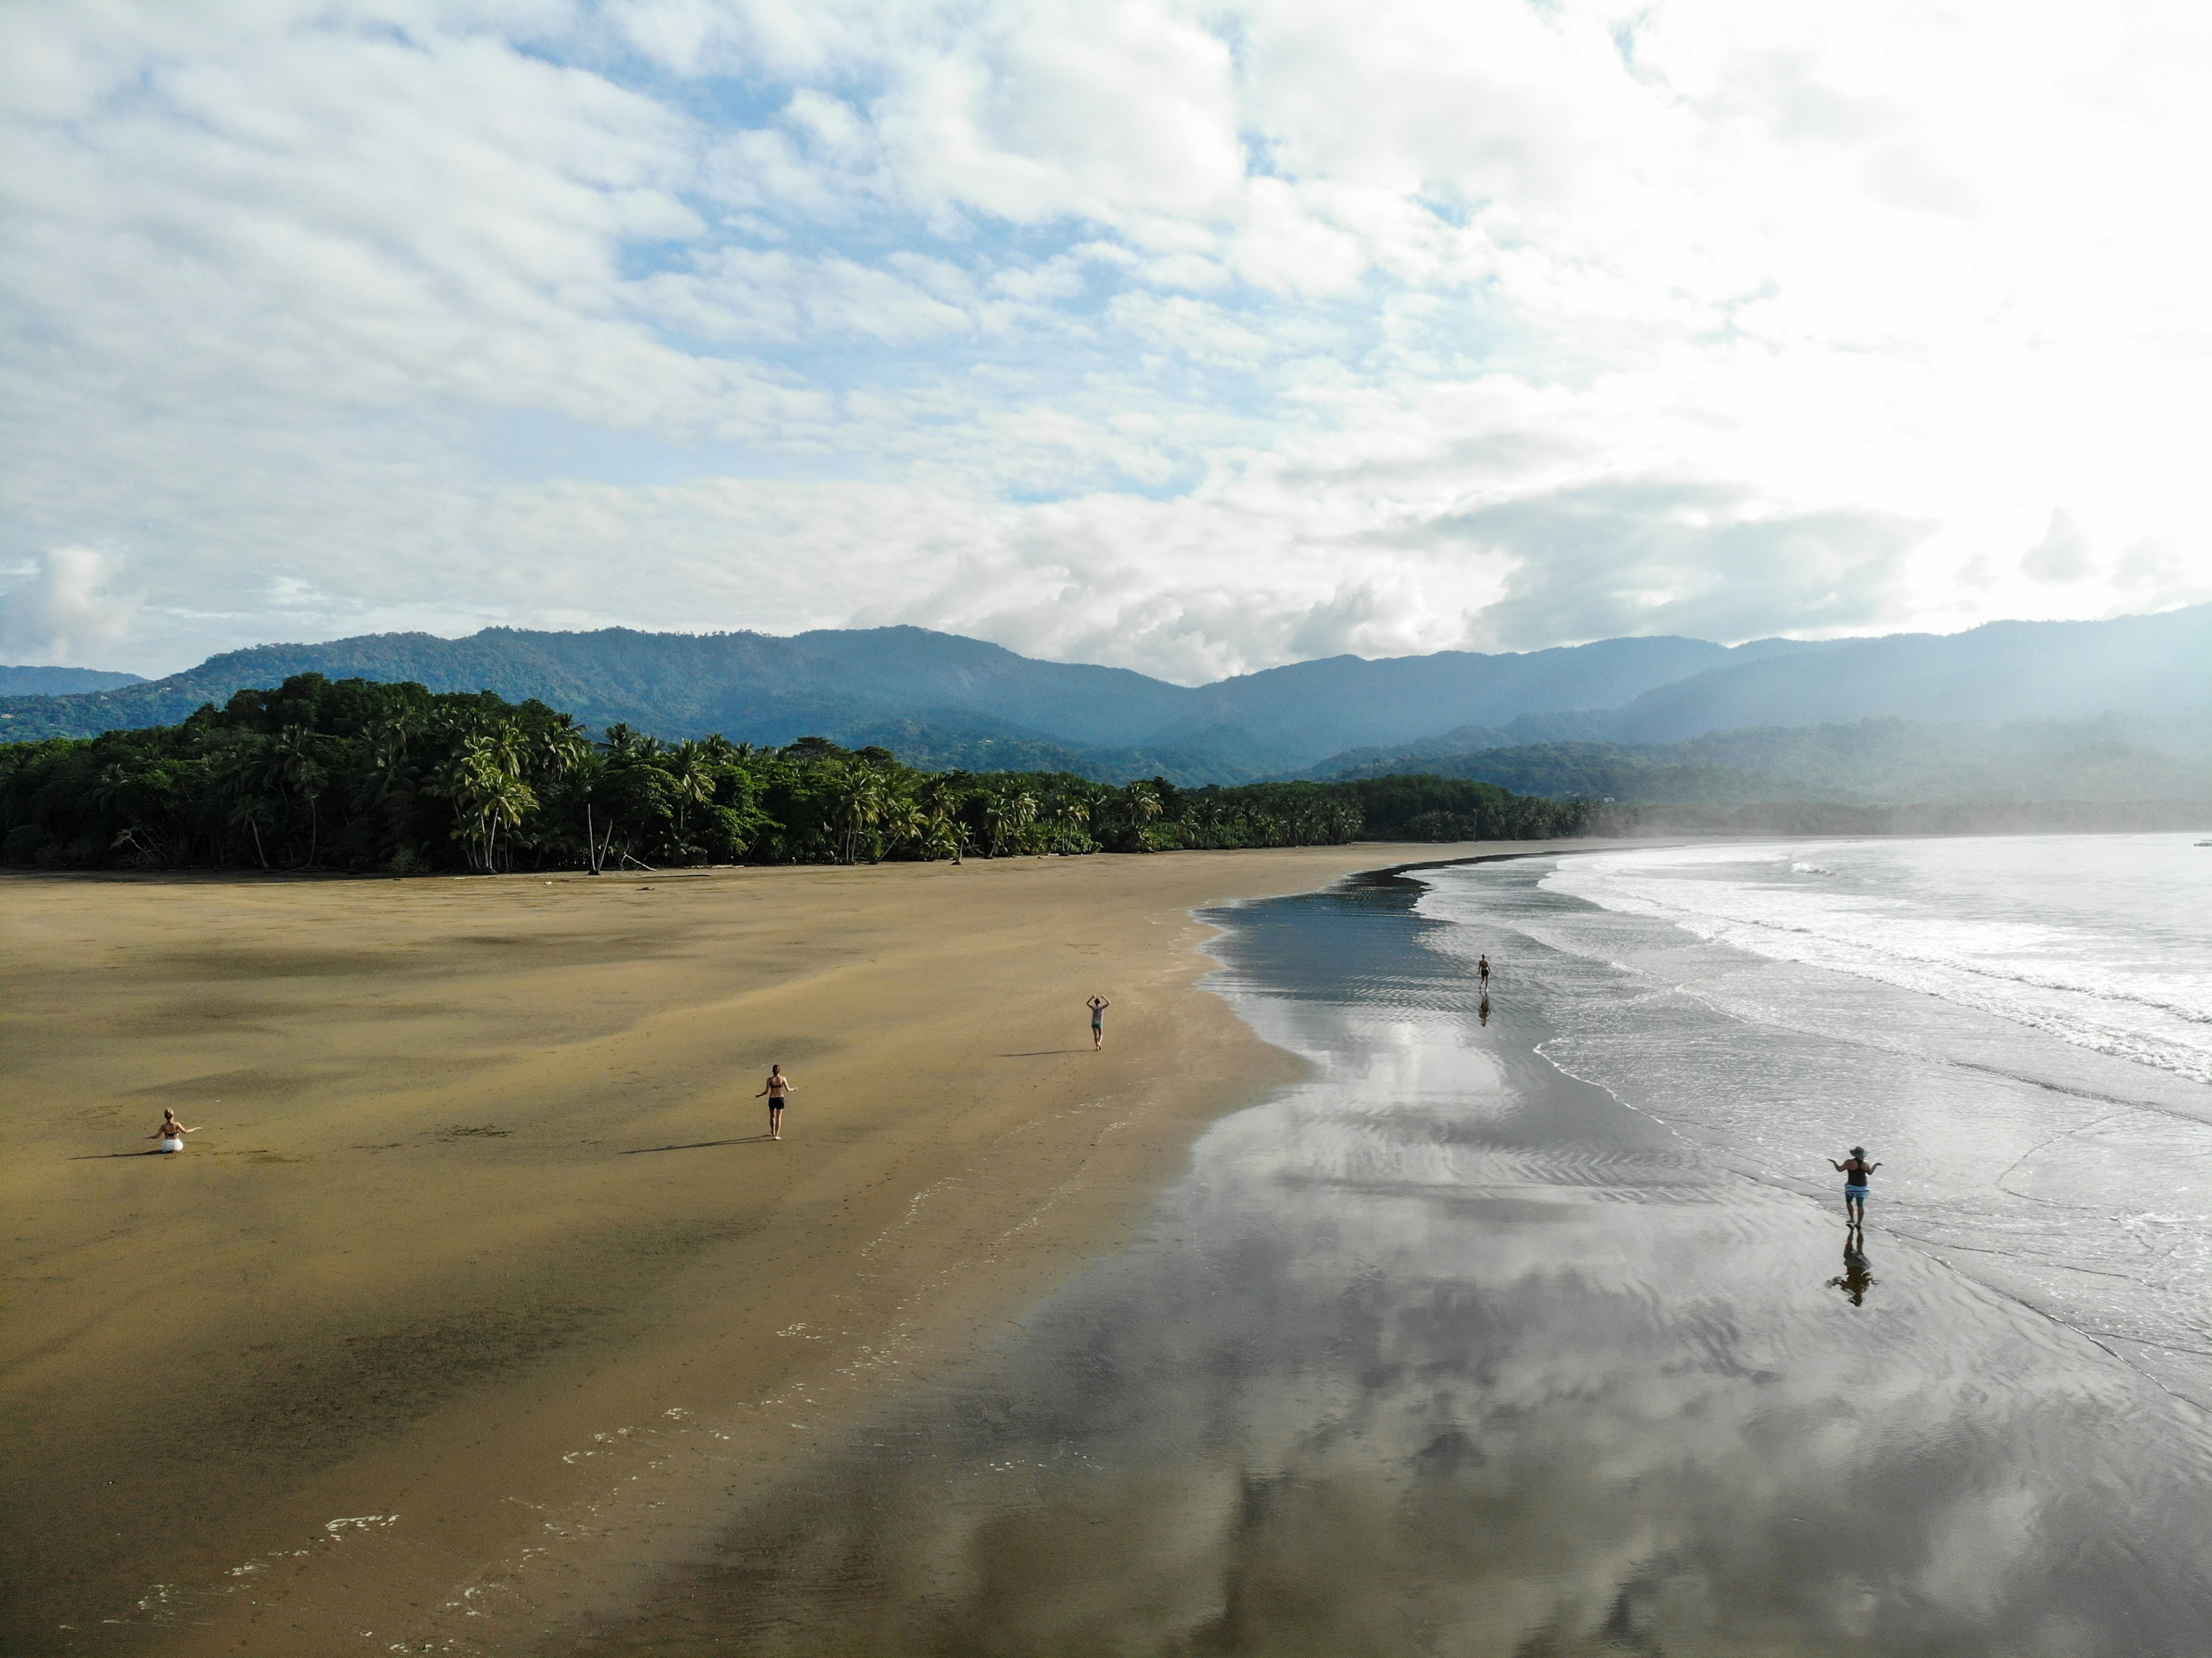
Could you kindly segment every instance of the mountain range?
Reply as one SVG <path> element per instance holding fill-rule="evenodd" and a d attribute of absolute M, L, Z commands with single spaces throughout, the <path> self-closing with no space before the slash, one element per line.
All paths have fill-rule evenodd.
<path fill-rule="evenodd" d="M 1476 779 L 1526 793 L 1668 805 L 1740 805 L 1814 799 L 1861 805 L 1905 802 L 2121 800 L 2212 801 L 2212 757 L 2204 732 L 2182 721 L 2131 720 L 2108 715 L 2081 721 L 2016 721 L 2000 726 L 1881 719 L 1816 726 L 1747 727 L 1665 744 L 1583 741 L 1512 744 L 1477 728 L 1395 749 L 1358 751 L 1337 756 L 1309 774 L 1327 781 L 1415 773 Z"/>
<path fill-rule="evenodd" d="M 1642 798 L 1900 798 L 1886 791 L 1996 787 L 2063 774 L 2192 799 L 2212 739 L 2212 605 L 2102 622 L 1991 623 L 1961 634 L 1722 645 L 1679 637 L 1633 637 L 1522 653 L 1448 653 L 1376 660 L 1340 655 L 1186 688 L 1123 669 L 1036 660 L 983 641 L 908 627 L 768 635 L 486 630 L 463 639 L 396 633 L 225 653 L 174 676 L 57 694 L 0 695 L 0 741 L 171 723 L 237 690 L 309 671 L 542 699 L 601 729 L 618 722 L 672 739 L 719 731 L 734 739 L 777 744 L 816 733 L 854 747 L 878 742 L 915 764 L 974 769 L 1066 768 L 1109 781 L 1158 774 L 1184 783 L 1432 769 L 1547 792 Z M 2102 749 L 2104 759 L 2053 769 L 2048 757 Z M 21 675 L 93 671 L 0 670 L 0 692 L 21 685 Z"/>
<path fill-rule="evenodd" d="M 72 667 L 0 665 L 0 698 L 58 696 L 93 692 L 143 682 L 141 676 L 125 672 Z"/>

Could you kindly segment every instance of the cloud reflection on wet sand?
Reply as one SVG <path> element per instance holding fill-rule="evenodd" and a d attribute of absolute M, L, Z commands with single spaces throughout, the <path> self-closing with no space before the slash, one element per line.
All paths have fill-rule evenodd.
<path fill-rule="evenodd" d="M 2212 1621 L 2212 1440 L 2203 1417 L 2078 1337 L 1873 1231 L 1857 1266 L 1844 1258 L 1839 1215 L 1703 1164 L 1684 1143 L 1530 1054 L 1547 1032 L 1505 993 L 1486 1025 L 1448 959 L 1421 950 L 1403 887 L 1380 886 L 1253 908 L 1224 950 L 1232 991 L 1266 1033 L 1316 1058 L 1314 1082 L 1215 1127 L 1147 1239 L 1067 1286 L 1003 1351 L 859 1434 L 830 1467 L 760 1501 L 728 1534 L 715 1562 L 673 1579 L 637 1619 L 569 1649 L 908 1654 L 1182 1653 L 2197 1653 Z M 1832 1281 L 1868 1276 L 1856 1306 Z"/>

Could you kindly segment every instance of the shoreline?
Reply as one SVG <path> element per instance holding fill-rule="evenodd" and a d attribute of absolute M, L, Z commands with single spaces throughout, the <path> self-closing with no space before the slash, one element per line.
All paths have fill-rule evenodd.
<path fill-rule="evenodd" d="M 1503 893 L 1416 914 L 1422 894 L 1358 882 L 1249 908 L 1227 940 L 1221 989 L 1263 1035 L 1309 1058 L 1308 1078 L 1208 1127 L 1140 1240 L 1066 1282 L 985 1351 L 866 1418 L 769 1488 L 626 1616 L 563 1620 L 542 1602 L 502 1640 L 460 1649 L 619 1655 L 730 1649 L 754 1654 L 1151 1651 L 1700 1651 L 2194 1652 L 2211 1606 L 2201 1575 L 2208 1420 L 2096 1341 L 1920 1247 L 1885 1213 L 1869 1241 L 1842 1229 L 1832 1192 L 1764 1183 L 1714 1155 L 1701 1137 L 1553 1058 L 1549 1045 L 1619 998 L 1618 968 L 1522 938 L 1494 1017 L 1474 1017 L 1464 965 L 1520 908 Z"/>
<path fill-rule="evenodd" d="M 428 882 L 0 880 L 9 939 L 6 1029 L 24 1101 L 0 1123 L 6 1198 L 30 1244 L 12 1278 L 0 1421 L 26 1451 L 8 1541 L 8 1629 L 82 1652 L 380 1649 L 463 1587 L 512 1594 L 526 1549 L 538 1583 L 580 1606 L 636 1586 L 607 1496 L 709 1510 L 907 1375 L 964 1351 L 1085 1259 L 1115 1247 L 1206 1125 L 1300 1072 L 1197 982 L 1213 969 L 1195 908 L 1312 889 L 1358 872 L 1560 850 L 1548 842 L 1488 842 L 860 867 Z M 184 1157 L 118 1160 L 137 1123 L 170 1104 L 210 1127 Z M 775 1057 L 798 1083 L 783 1145 L 759 1144 L 750 1085 Z M 1104 1056 L 1082 1043 L 1080 999 L 1096 984 L 1115 1003 Z M 798 1430 L 739 1419 L 802 1399 Z"/>

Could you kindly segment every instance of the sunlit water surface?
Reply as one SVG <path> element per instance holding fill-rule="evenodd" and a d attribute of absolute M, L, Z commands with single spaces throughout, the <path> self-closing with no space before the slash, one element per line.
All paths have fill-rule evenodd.
<path fill-rule="evenodd" d="M 1878 1161 L 1875 1212 L 1884 1230 L 1935 1251 L 1956 1267 L 2081 1329 L 2202 1405 L 2212 1405 L 2212 852 L 2185 835 L 2087 835 L 1772 844 L 1637 851 L 1559 860 L 1525 902 L 1461 874 L 1444 877 L 1422 908 L 1476 932 L 1496 915 L 1553 950 L 1617 966 L 1643 996 L 1589 999 L 1564 1011 L 1545 1053 L 1563 1066 L 1691 1134 L 1732 1169 L 1796 1190 L 1835 1183 L 1815 1155 L 1863 1142 Z"/>
<path fill-rule="evenodd" d="M 2106 975 L 2049 993 L 2109 996 L 2116 981 L 2169 988 L 2205 963 L 2182 917 L 2176 960 L 2130 957 L 2094 891 L 2068 911 L 2034 900 L 2032 843 L 1946 842 L 1924 848 L 1781 846 L 1656 862 L 1535 859 L 1431 872 L 1228 910 L 1218 986 L 1267 1036 L 1312 1059 L 1312 1080 L 1211 1129 L 1144 1242 L 1091 1267 L 963 1376 L 927 1389 L 743 1513 L 708 1564 L 675 1576 L 635 1621 L 559 1637 L 563 1651 L 884 1654 L 2201 1654 L 2212 1648 L 2212 1445 L 2203 1399 L 2205 1187 L 2212 1090 L 2154 1054 L 2122 1054 L 1871 965 L 1814 957 L 1832 939 L 1883 956 L 1883 902 L 1923 932 L 1960 868 L 1982 872 L 1981 922 L 2064 929 L 2071 958 Z M 1827 1157 L 1860 1139 L 1884 1163 L 1864 1248 L 1849 1248 Z M 1816 880 L 1802 949 L 1758 948 L 1740 932 Z M 1499 971 L 1486 1017 L 1469 969 L 1486 950 Z M 1983 933 L 2019 968 L 2034 940 Z M 2137 1034 L 2185 1048 L 2189 1038 L 2146 1017 Z M 2087 841 L 2057 855 L 2096 875 Z"/>

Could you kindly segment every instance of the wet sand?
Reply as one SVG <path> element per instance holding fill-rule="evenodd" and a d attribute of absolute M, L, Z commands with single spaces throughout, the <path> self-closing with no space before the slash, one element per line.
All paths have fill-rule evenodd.
<path fill-rule="evenodd" d="M 972 1353 L 1078 1262 L 1126 1240 L 1206 1122 L 1295 1078 L 1302 1067 L 1201 991 L 1196 905 L 1298 890 L 1384 864 L 1529 847 L 1376 847 L 562 880 L 310 881 L 0 877 L 0 1023 L 9 1096 L 0 1112 L 0 1202 L 11 1245 L 0 1333 L 0 1436 L 11 1448 L 0 1535 L 0 1649 L 27 1653 L 380 1652 L 450 1639 L 479 1608 L 510 1629 L 617 1613 L 672 1561 L 715 1546 L 727 1508 L 916 1378 Z M 795 1079 L 785 1141 L 769 1145 L 755 1091 L 772 1060 Z M 147 1152 L 163 1107 L 205 1127 L 179 1157 Z M 1082 1003 L 1096 989 L 1113 1000 L 1105 1054 L 1091 1054 Z"/>
<path fill-rule="evenodd" d="M 1540 1049 L 1635 993 L 1608 964 L 1542 947 L 1540 917 L 1524 907 L 1519 932 L 1415 914 L 1410 882 L 1375 881 L 1237 911 L 1218 985 L 1260 1032 L 1310 1059 L 1312 1075 L 1208 1129 L 1139 1238 L 1046 1297 L 975 1361 L 898 1400 L 774 1483 L 632 1614 L 611 1620 L 517 1618 L 473 1652 L 816 1655 L 927 1658 L 1092 1654 L 1415 1655 L 1944 1655 L 1944 1658 L 2199 1658 L 2212 1631 L 2212 1418 L 2094 1339 L 1987 1284 L 1875 1218 L 1854 1248 L 1832 1188 L 1799 1193 L 1733 1172 L 1712 1146 L 1555 1067 Z M 1468 968 L 1486 945 L 1502 969 L 1489 1008 L 1474 995 Z"/>

